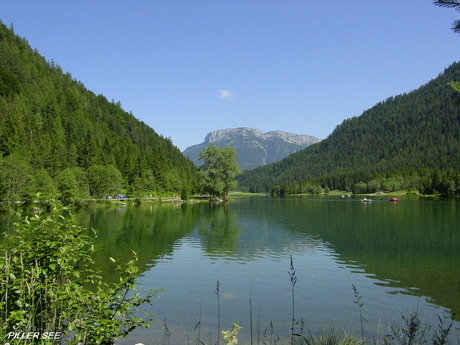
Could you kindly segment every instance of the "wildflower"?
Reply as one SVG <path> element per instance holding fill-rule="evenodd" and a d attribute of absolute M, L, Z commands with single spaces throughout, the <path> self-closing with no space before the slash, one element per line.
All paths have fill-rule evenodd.
<path fill-rule="evenodd" d="M 238 343 L 237 335 L 239 331 L 242 327 L 240 327 L 237 323 L 233 323 L 233 327 L 232 331 L 222 331 L 222 337 L 226 345 L 237 345 Z"/>

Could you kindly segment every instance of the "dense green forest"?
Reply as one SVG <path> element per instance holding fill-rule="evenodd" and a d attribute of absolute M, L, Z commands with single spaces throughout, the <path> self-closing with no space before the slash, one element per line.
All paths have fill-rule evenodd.
<path fill-rule="evenodd" d="M 406 189 L 425 194 L 438 193 L 451 195 L 460 193 L 460 106 L 456 101 L 458 96 L 448 83 L 460 80 L 460 63 L 454 63 L 436 78 L 413 92 L 389 98 L 366 111 L 361 116 L 347 119 L 334 130 L 327 139 L 294 154 L 281 161 L 246 172 L 239 179 L 241 189 L 253 192 L 271 192 L 276 194 L 297 193 L 314 193 L 336 189 L 358 193 L 365 193 Z"/>
<path fill-rule="evenodd" d="M 126 193 L 132 196 L 153 195 L 167 191 L 180 193 L 193 191 L 196 187 L 196 168 L 170 140 L 159 135 L 147 125 L 122 109 L 119 103 L 110 102 L 102 95 L 96 95 L 68 73 L 64 73 L 57 64 L 42 57 L 37 50 L 32 50 L 26 40 L 15 35 L 13 31 L 0 23 L 0 199 L 3 205 L 17 200 L 28 201 L 35 199 L 38 191 L 45 200 L 58 197 L 64 201 Z"/>

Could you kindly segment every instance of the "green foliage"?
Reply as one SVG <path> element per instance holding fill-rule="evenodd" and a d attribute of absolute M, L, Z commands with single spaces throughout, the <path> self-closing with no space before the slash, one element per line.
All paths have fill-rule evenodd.
<path fill-rule="evenodd" d="M 43 191 L 39 194 L 39 199 L 43 201 L 47 201 L 56 200 L 59 195 L 58 187 L 55 182 L 51 177 L 48 172 L 48 171 L 42 168 L 36 171 L 35 178 L 35 184 L 34 189 Z"/>
<path fill-rule="evenodd" d="M 453 325 L 454 315 L 450 315 L 450 321 L 448 322 L 444 319 L 438 316 L 439 323 L 438 324 L 438 329 L 435 330 L 430 339 L 429 334 L 430 328 L 428 325 L 422 323 L 417 312 L 411 312 L 407 315 L 402 314 L 402 319 L 405 324 L 401 327 L 391 326 L 392 334 L 384 336 L 383 340 L 385 345 L 410 345 L 429 344 L 430 340 L 433 345 L 443 345 L 447 344 L 452 325 Z"/>
<path fill-rule="evenodd" d="M 76 179 L 71 169 L 69 168 L 60 173 L 58 182 L 60 193 L 61 191 L 61 201 L 65 204 L 69 204 L 77 198 L 77 184 Z"/>
<path fill-rule="evenodd" d="M 89 184 L 87 176 L 83 169 L 78 167 L 68 168 L 64 170 L 59 174 L 58 181 L 58 186 L 60 193 L 60 200 L 65 204 L 74 203 L 89 196 Z"/>
<path fill-rule="evenodd" d="M 120 181 L 118 174 L 112 175 L 117 168 L 128 190 L 140 179 L 147 178 L 149 183 L 142 185 L 137 183 L 136 189 L 137 193 L 151 192 L 151 184 L 155 185 L 155 189 L 179 193 L 184 186 L 195 192 L 196 180 L 196 168 L 169 139 L 160 136 L 151 128 L 122 109 L 119 103 L 109 102 L 103 95 L 97 95 L 86 89 L 82 83 L 73 79 L 69 73 L 64 74 L 58 65 L 52 61 L 48 63 L 37 51 L 30 48 L 26 40 L 16 36 L 0 22 L 0 158 L 6 159 L 11 155 L 16 156 L 15 161 L 20 156 L 21 164 L 28 167 L 22 174 L 24 178 L 32 180 L 39 171 L 46 170 L 50 177 L 58 181 L 64 179 L 60 188 L 62 199 L 67 201 L 89 196 L 82 183 L 81 174 L 73 171 L 77 181 L 77 188 L 72 187 L 71 174 L 65 169 L 81 169 L 86 176 L 82 180 L 95 178 L 89 186 L 93 196 L 100 196 L 118 189 Z M 21 190 L 9 190 L 0 192 L 0 199 L 11 201 L 23 201 L 25 187 L 31 188 L 30 194 L 34 195 L 38 192 L 49 194 L 55 191 L 45 190 L 43 185 L 26 182 Z M 114 187 L 89 174 L 90 168 L 95 166 L 104 167 L 111 177 L 115 176 Z"/>
<path fill-rule="evenodd" d="M 211 144 L 200 153 L 200 158 L 204 163 L 201 169 L 204 174 L 204 190 L 208 192 L 213 196 L 222 196 L 226 199 L 229 191 L 237 186 L 236 177 L 241 171 L 236 160 L 236 155 L 235 148 L 231 147 L 227 147 L 221 148 Z"/>
<path fill-rule="evenodd" d="M 188 200 L 190 196 L 190 192 L 188 188 L 185 186 L 184 186 L 181 191 L 180 198 L 183 200 Z"/>
<path fill-rule="evenodd" d="M 111 195 L 118 194 L 122 187 L 122 176 L 119 170 L 115 167 L 111 165 L 107 166 L 97 165 L 93 165 L 88 170 L 88 175 L 91 195 L 100 198 Z"/>
<path fill-rule="evenodd" d="M 7 205 L 13 205 L 17 200 L 28 201 L 32 198 L 33 193 L 32 189 L 33 181 L 32 168 L 25 158 L 18 154 L 12 154 L 0 161 L 0 199 Z"/>
<path fill-rule="evenodd" d="M 448 85 L 452 87 L 451 88 L 457 93 L 457 98 L 456 100 L 457 104 L 460 104 L 460 97 L 459 99 L 458 95 L 460 92 L 460 83 L 458 82 L 449 82 Z"/>
<path fill-rule="evenodd" d="M 0 66 L 0 95 L 7 96 L 9 96 L 18 93 L 20 90 L 20 85 L 15 75 L 8 70 Z"/>
<path fill-rule="evenodd" d="M 448 85 L 452 87 L 452 88 L 455 92 L 460 93 L 460 83 L 458 82 L 449 82 Z"/>
<path fill-rule="evenodd" d="M 300 191 L 307 183 L 340 190 L 358 189 L 367 192 L 398 188 L 415 189 L 425 194 L 438 193 L 449 195 L 460 194 L 460 186 L 457 179 L 460 174 L 460 108 L 456 103 L 457 93 L 448 84 L 453 80 L 460 80 L 460 63 L 454 63 L 436 78 L 416 90 L 409 93 L 389 98 L 366 111 L 360 116 L 345 120 L 324 140 L 292 155 L 281 161 L 245 172 L 238 178 L 240 189 L 254 192 L 267 192 L 274 188 L 278 191 Z M 383 186 L 383 182 L 392 182 Z M 363 182 L 367 185 L 356 185 Z"/>
<path fill-rule="evenodd" d="M 354 183 L 352 190 L 354 194 L 363 194 L 367 192 L 368 188 L 367 183 L 361 181 L 355 184 Z"/>
<path fill-rule="evenodd" d="M 311 345 L 362 345 L 366 344 L 366 342 L 357 338 L 353 335 L 349 335 L 344 332 L 339 332 L 332 329 L 330 330 L 320 330 L 317 335 L 309 331 L 305 334 L 298 334 L 300 344 Z"/>
<path fill-rule="evenodd" d="M 0 248 L 1 257 L 0 266 L 0 327 L 1 341 L 8 343 L 7 334 L 14 330 L 24 332 L 61 332 L 67 336 L 69 344 L 112 344 L 115 337 L 123 337 L 139 326 L 147 326 L 153 316 L 149 315 L 146 320 L 140 317 L 135 317 L 134 313 L 141 304 L 148 303 L 155 294 L 152 290 L 144 297 L 132 292 L 135 288 L 135 280 L 140 272 L 135 265 L 136 257 L 125 265 L 117 267 L 121 271 L 119 283 L 108 284 L 101 281 L 98 272 L 94 271 L 91 256 L 93 249 L 90 239 L 83 233 L 84 229 L 77 225 L 73 214 L 62 215 L 66 211 L 55 205 L 49 214 L 36 214 L 32 216 L 20 216 L 14 232 L 7 234 Z M 59 340 L 41 340 L 39 344 L 60 344 Z M 24 344 L 29 341 L 25 340 L 14 344 Z"/>

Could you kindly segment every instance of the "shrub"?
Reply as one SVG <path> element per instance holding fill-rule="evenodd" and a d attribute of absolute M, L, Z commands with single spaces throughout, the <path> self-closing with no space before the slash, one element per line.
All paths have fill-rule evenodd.
<path fill-rule="evenodd" d="M 101 281 L 99 273 L 94 270 L 91 254 L 94 249 L 88 236 L 84 234 L 85 229 L 77 225 L 75 216 L 69 212 L 59 205 L 53 205 L 52 211 L 46 215 L 39 213 L 32 216 L 20 216 L 13 232 L 5 236 L 4 242 L 0 246 L 0 331 L 4 342 L 12 342 L 8 338 L 8 332 L 34 332 L 42 335 L 46 332 L 62 332 L 69 344 L 113 344 L 113 338 L 125 336 L 139 326 L 148 326 L 154 315 L 149 315 L 145 318 L 133 316 L 139 306 L 150 301 L 157 291 L 151 290 L 143 297 L 131 291 L 135 288 L 135 280 L 139 275 L 139 270 L 135 265 L 136 257 L 125 265 L 117 267 L 121 272 L 118 284 L 108 284 Z M 38 344 L 59 344 L 61 340 L 40 339 Z M 31 340 L 23 340 L 24 344 L 29 344 Z"/>

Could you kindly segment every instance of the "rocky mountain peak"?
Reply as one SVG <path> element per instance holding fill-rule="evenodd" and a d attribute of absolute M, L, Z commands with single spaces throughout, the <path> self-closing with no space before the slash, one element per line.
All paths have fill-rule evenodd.
<path fill-rule="evenodd" d="M 239 128 L 232 128 L 215 130 L 207 134 L 204 143 L 209 143 L 209 144 L 233 137 L 248 136 L 252 135 L 258 137 L 260 137 L 264 134 L 259 130 L 251 128 L 241 127 Z"/>
<path fill-rule="evenodd" d="M 237 160 L 242 170 L 246 170 L 251 169 L 280 160 L 295 152 L 320 141 L 318 138 L 306 135 L 300 135 L 282 131 L 271 131 L 263 134 L 259 129 L 243 127 L 233 128 L 215 130 L 207 134 L 203 143 L 189 147 L 182 153 L 189 158 L 198 166 L 202 164 L 199 160 L 199 153 L 205 148 L 211 144 L 221 147 L 229 146 L 234 147 L 238 156 Z"/>

